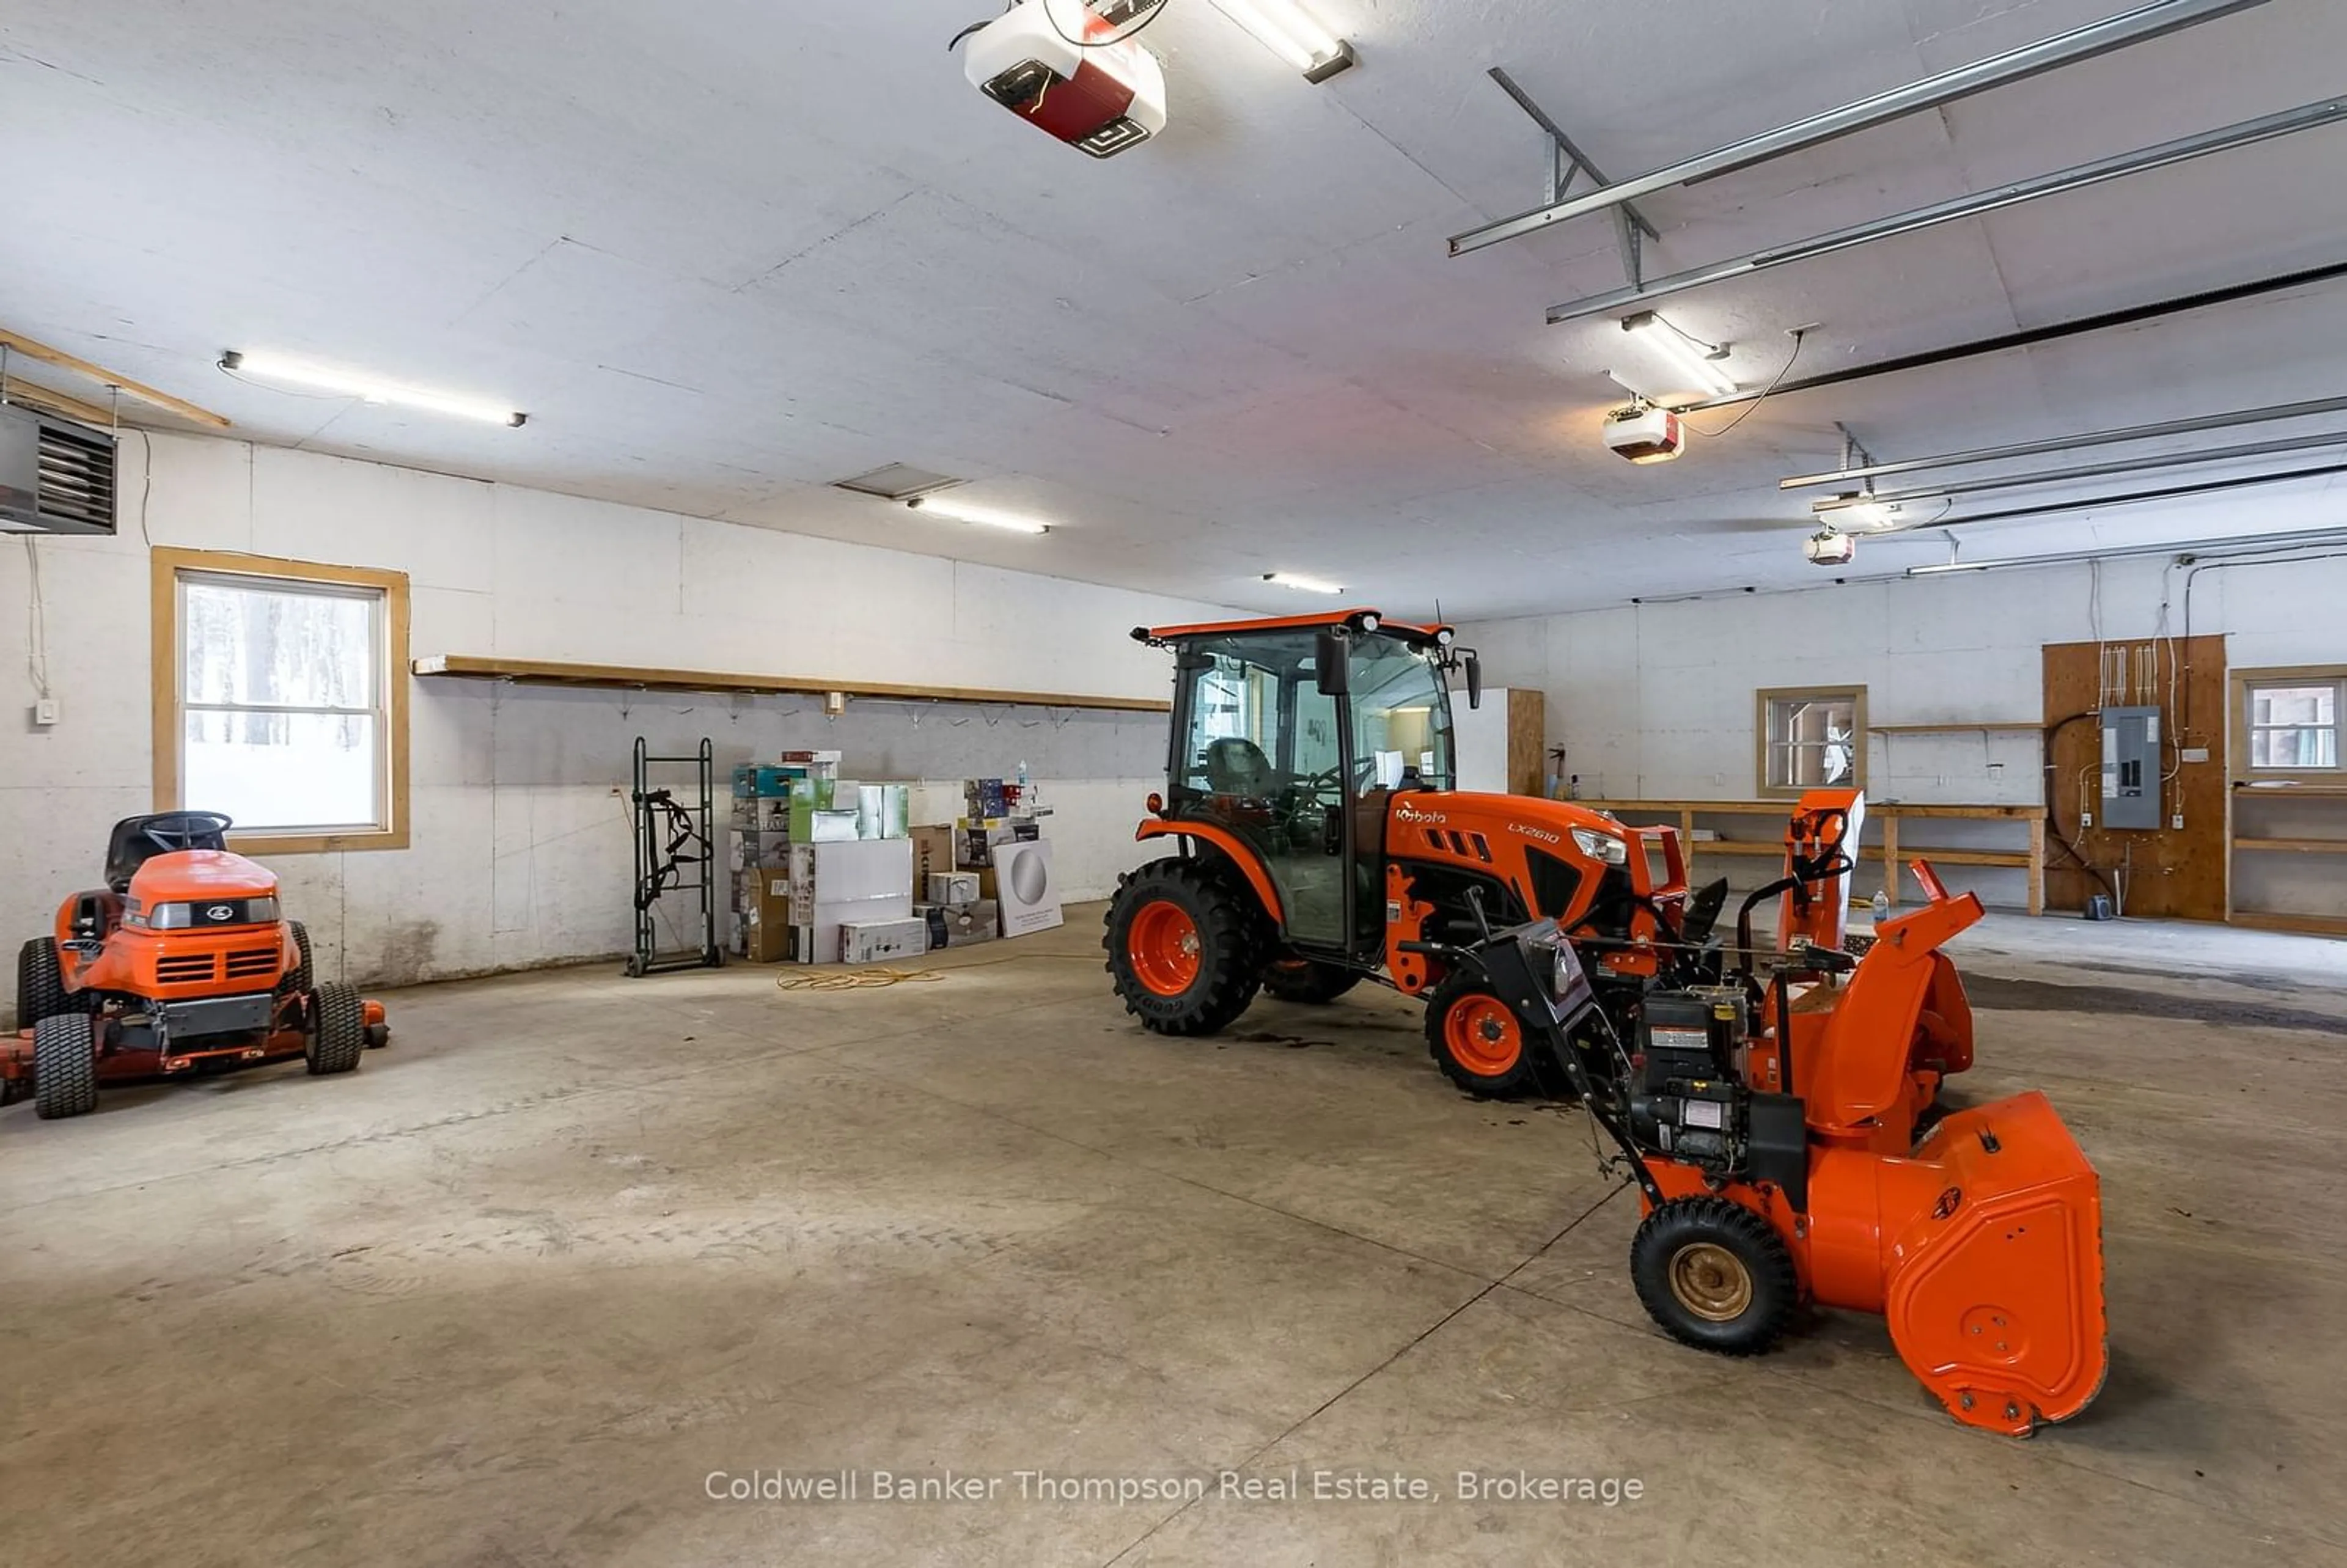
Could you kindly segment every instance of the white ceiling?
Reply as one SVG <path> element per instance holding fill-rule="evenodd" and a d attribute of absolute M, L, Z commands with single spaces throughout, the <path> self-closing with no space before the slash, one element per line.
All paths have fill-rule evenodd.
<path fill-rule="evenodd" d="M 1097 163 L 1021 126 L 966 87 L 945 40 L 991 0 L 697 0 L 691 5 L 220 0 L 17 0 L 0 19 L 0 134 L 9 221 L 0 227 L 0 323 L 223 411 L 251 437 L 1224 602 L 1288 609 L 1265 571 L 1314 573 L 1399 611 L 1492 617 L 1710 587 L 1816 579 L 1798 554 L 1809 497 L 1777 493 L 1780 475 L 1832 464 L 1843 420 L 1882 458 L 2337 393 L 2347 354 L 2347 284 L 1786 398 L 1673 466 L 1635 469 L 1596 447 L 1609 365 L 1644 373 L 1609 320 L 1545 327 L 1545 306 L 1623 282 L 1608 220 L 1590 220 L 1452 261 L 1446 236 L 1534 202 L 1541 138 L 1482 73 L 1502 64 L 1617 178 L 2114 12 L 2133 0 L 1309 0 L 1364 59 L 1328 86 L 1309 87 L 1202 0 L 1176 0 L 1146 38 L 1166 65 L 1174 123 L 1155 144 Z M 1791 326 L 1817 323 L 1796 377 L 2336 259 L 2347 242 L 2346 128 L 2300 136 L 1679 297 L 1662 309 L 1758 384 L 1782 369 Z M 2338 93 L 2347 5 L 2275 0 L 2259 9 L 1645 203 L 1663 235 L 1649 270 L 1670 271 Z M 1972 530 L 1965 552 L 1997 556 L 2337 518 L 2337 495 L 2302 485 L 2198 507 L 2141 507 Z M 226 346 L 299 354 L 524 406 L 529 425 L 498 430 L 241 384 L 211 368 Z M 971 501 L 1035 511 L 1059 526 L 1039 540 L 921 518 L 825 487 L 890 460 L 968 476 Z M 1942 538 L 1870 542 L 1853 575 L 1944 557 Z"/>

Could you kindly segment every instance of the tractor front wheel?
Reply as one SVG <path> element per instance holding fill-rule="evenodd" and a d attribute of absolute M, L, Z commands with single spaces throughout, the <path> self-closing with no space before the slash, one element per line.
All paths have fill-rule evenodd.
<path fill-rule="evenodd" d="M 97 1065 L 95 1020 L 84 1012 L 53 1014 L 34 1023 L 34 1065 L 36 1112 L 39 1119 L 57 1119 L 86 1114 L 96 1108 L 97 1094 Z"/>
<path fill-rule="evenodd" d="M 1362 977 L 1359 972 L 1340 966 L 1302 958 L 1289 958 L 1274 961 L 1263 974 L 1262 989 L 1276 1000 L 1317 1005 L 1332 1002 L 1354 988 Z"/>
<path fill-rule="evenodd" d="M 1658 1206 L 1642 1222 L 1632 1245 L 1631 1271 L 1637 1294 L 1654 1320 L 1672 1337 L 1694 1348 L 1730 1355 L 1752 1355 L 1765 1350 L 1780 1336 L 1799 1298 L 1798 1279 L 1789 1252 L 1773 1226 L 1756 1212 L 1721 1197 L 1676 1198 Z"/>
<path fill-rule="evenodd" d="M 84 1010 L 81 999 L 69 993 L 64 986 L 57 944 L 53 938 L 40 938 L 26 941 L 20 949 L 16 991 L 18 1028 L 36 1027 L 42 1020 L 61 1013 Z"/>
<path fill-rule="evenodd" d="M 1129 1012 L 1153 1032 L 1180 1036 L 1214 1034 L 1235 1020 L 1251 1002 L 1263 979 L 1259 933 L 1264 917 L 1250 897 L 1195 861 L 1167 858 L 1124 876 L 1108 912 L 1104 942 L 1108 970 Z"/>
<path fill-rule="evenodd" d="M 356 1068 L 366 1047 L 364 1000 L 354 988 L 339 981 L 319 986 L 313 996 L 312 1032 L 304 1049 L 308 1070 L 312 1075 L 343 1073 Z"/>
<path fill-rule="evenodd" d="M 298 956 L 296 965 L 281 979 L 278 989 L 281 996 L 304 996 L 311 990 L 313 981 L 313 966 L 311 942 L 304 924 L 299 920 L 288 921 Z"/>
<path fill-rule="evenodd" d="M 1430 1053 L 1443 1072 L 1463 1091 L 1480 1098 L 1507 1098 L 1529 1092 L 1538 1088 L 1540 1066 L 1526 1029 L 1506 1002 L 1484 981 L 1462 973 L 1438 987 L 1429 1003 L 1425 1028 Z"/>

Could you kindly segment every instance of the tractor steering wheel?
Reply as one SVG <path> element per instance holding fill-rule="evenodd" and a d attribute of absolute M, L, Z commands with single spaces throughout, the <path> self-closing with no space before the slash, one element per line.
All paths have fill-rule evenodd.
<path fill-rule="evenodd" d="M 142 835 L 162 853 L 177 853 L 199 847 L 200 841 L 222 835 L 232 825 L 232 819 L 220 813 L 183 811 L 157 815 L 142 825 Z"/>

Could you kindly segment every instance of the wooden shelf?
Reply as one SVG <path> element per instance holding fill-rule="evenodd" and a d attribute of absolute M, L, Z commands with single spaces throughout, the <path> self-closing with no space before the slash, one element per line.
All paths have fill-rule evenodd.
<path fill-rule="evenodd" d="M 2347 855 L 2347 839 L 2316 839 L 2237 837 L 2230 842 L 2237 851 Z"/>
<path fill-rule="evenodd" d="M 1874 733 L 1934 733 L 1983 732 L 2009 733 L 2041 732 L 2045 726 L 2038 721 L 2016 721 L 2013 722 L 1957 722 L 1925 723 L 1900 723 L 1869 724 L 1866 729 Z"/>
<path fill-rule="evenodd" d="M 1906 848 L 1899 856 L 1903 863 L 1921 859 L 1941 865 L 2015 868 L 2027 868 L 2031 856 L 2023 851 L 1985 851 L 1948 849 Z M 1694 855 L 1718 854 L 1782 858 L 1785 853 L 1783 845 L 1747 841 L 1705 840 L 1693 842 L 1688 847 Z M 1886 857 L 1881 845 L 1861 846 L 1858 858 L 1862 862 L 1882 863 Z"/>
<path fill-rule="evenodd" d="M 1614 800 L 1586 800 L 1573 803 L 1594 809 L 1638 815 L 1745 815 L 1788 818 L 1797 803 L 1795 796 L 1766 801 Z M 2025 821 L 2044 818 L 2043 805 L 1905 804 L 1868 800 L 1867 816 L 1870 822 L 1886 817 L 1925 820 L 1995 820 Z"/>
<path fill-rule="evenodd" d="M 2235 911 L 2229 919 L 2231 925 L 2253 928 L 2320 935 L 2347 936 L 2347 917 Z"/>
<path fill-rule="evenodd" d="M 645 667 L 630 667 L 449 654 L 415 659 L 410 667 L 416 677 L 498 681 L 526 684 L 589 689 L 821 696 L 835 692 L 853 698 L 1051 707 L 1145 713 L 1170 713 L 1171 702 L 1081 694 L 902 684 Z"/>
<path fill-rule="evenodd" d="M 2286 800 L 2306 798 L 2347 798 L 2347 786 L 2323 784 L 2261 784 L 2238 780 L 2231 787 L 2239 800 Z"/>

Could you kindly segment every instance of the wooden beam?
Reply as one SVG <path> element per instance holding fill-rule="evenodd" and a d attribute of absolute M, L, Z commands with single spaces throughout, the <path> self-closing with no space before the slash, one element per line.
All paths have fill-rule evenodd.
<path fill-rule="evenodd" d="M 2228 923 L 2238 927 L 2321 935 L 2347 936 L 2347 917 L 2236 911 Z"/>
<path fill-rule="evenodd" d="M 7 401 L 28 406 L 101 429 L 110 429 L 116 422 L 112 412 L 41 385 L 10 377 L 7 388 Z"/>
<path fill-rule="evenodd" d="M 106 386 L 118 388 L 124 395 L 194 423 L 218 428 L 228 428 L 231 422 L 226 417 L 189 402 L 111 372 L 94 364 L 5 329 L 0 329 L 0 343 L 15 354 L 92 379 Z"/>
<path fill-rule="evenodd" d="M 415 676 L 502 681 L 520 683 L 600 689 L 822 696 L 834 692 L 866 700 L 923 701 L 1066 708 L 1148 713 L 1170 713 L 1171 701 L 958 687 L 933 686 L 659 668 L 590 664 L 449 654 L 415 659 L 411 668 Z"/>
<path fill-rule="evenodd" d="M 2231 841 L 2233 848 L 2239 851 L 2313 854 L 2347 855 L 2347 838 L 2326 839 L 2237 837 Z"/>

